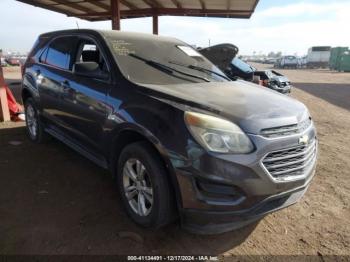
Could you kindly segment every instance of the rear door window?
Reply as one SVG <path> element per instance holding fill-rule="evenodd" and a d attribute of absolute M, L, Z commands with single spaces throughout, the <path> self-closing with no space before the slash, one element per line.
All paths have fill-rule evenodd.
<path fill-rule="evenodd" d="M 71 36 L 68 36 L 64 37 L 59 37 L 52 41 L 48 48 L 45 63 L 51 66 L 66 70 L 71 70 L 73 58 L 75 54 L 74 53 L 75 50 L 77 45 L 78 39 L 77 37 Z"/>

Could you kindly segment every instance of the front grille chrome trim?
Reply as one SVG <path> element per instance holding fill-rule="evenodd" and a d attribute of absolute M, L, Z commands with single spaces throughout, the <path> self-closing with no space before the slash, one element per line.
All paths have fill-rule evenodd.
<path fill-rule="evenodd" d="M 302 152 L 294 154 L 281 157 L 266 157 L 264 158 L 264 162 L 272 162 L 287 159 L 300 156 L 305 154 L 312 150 L 312 148 L 316 142 L 317 141 L 313 141 L 308 148 L 306 152 Z M 282 152 L 286 150 L 285 148 L 284 150 L 280 150 L 271 152 L 268 154 Z M 289 148 L 287 149 L 290 150 L 301 148 L 303 146 L 299 146 L 295 147 Z"/>
<path fill-rule="evenodd" d="M 286 136 L 298 134 L 303 132 L 308 129 L 312 125 L 312 121 L 310 117 L 296 124 L 289 125 L 276 127 L 262 129 L 260 132 L 260 135 L 267 138 L 275 138 L 284 137 Z"/>
<path fill-rule="evenodd" d="M 274 181 L 278 182 L 282 182 L 294 180 L 302 179 L 308 174 L 310 169 L 314 167 L 316 161 L 317 155 L 317 140 L 315 137 L 309 144 L 296 146 L 273 151 L 265 155 L 260 162 L 263 169 Z"/>
<path fill-rule="evenodd" d="M 268 167 L 272 169 L 273 169 L 281 167 L 283 167 L 296 164 L 303 162 L 309 159 L 315 152 L 311 150 L 308 151 L 311 151 L 307 154 L 308 155 L 299 160 L 286 163 L 282 164 L 272 165 Z"/>
<path fill-rule="evenodd" d="M 269 130 L 265 130 L 262 132 L 263 136 L 268 136 L 273 135 L 278 133 L 293 132 L 298 132 L 299 129 L 298 129 L 297 125 L 289 125 L 291 126 L 286 126 L 279 128 L 271 129 Z"/>
<path fill-rule="evenodd" d="M 309 158 L 311 159 L 308 159 L 306 163 L 298 167 L 289 169 L 287 170 L 276 172 L 272 172 L 272 175 L 275 176 L 276 176 L 287 173 L 291 173 L 295 171 L 297 171 L 303 169 L 308 166 L 308 165 L 313 159 L 313 157 Z"/>

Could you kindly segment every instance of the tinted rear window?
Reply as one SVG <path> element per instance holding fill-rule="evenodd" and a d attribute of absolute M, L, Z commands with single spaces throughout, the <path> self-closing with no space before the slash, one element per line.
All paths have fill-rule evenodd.
<path fill-rule="evenodd" d="M 73 59 L 77 43 L 77 38 L 75 37 L 59 37 L 61 38 L 56 38 L 49 46 L 46 57 L 45 62 L 47 64 L 61 69 L 70 70 L 71 68 L 71 63 Z"/>

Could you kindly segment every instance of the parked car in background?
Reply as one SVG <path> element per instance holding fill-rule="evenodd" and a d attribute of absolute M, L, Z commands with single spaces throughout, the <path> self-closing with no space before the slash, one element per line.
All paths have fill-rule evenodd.
<path fill-rule="evenodd" d="M 288 78 L 277 72 L 273 70 L 262 70 L 260 71 L 255 68 L 242 60 L 236 56 L 238 52 L 238 48 L 234 45 L 230 44 L 222 44 L 198 50 L 202 54 L 218 67 L 229 77 L 233 80 L 239 78 L 251 82 L 255 81 L 255 78 L 258 77 L 258 83 L 260 79 L 263 86 L 285 94 L 290 93 L 292 87 L 290 82 Z"/>
<path fill-rule="evenodd" d="M 231 60 L 231 61 L 226 68 L 224 72 L 228 75 L 231 79 L 240 78 L 247 81 L 253 81 L 254 75 L 255 70 L 257 69 L 247 63 L 236 57 Z M 217 64 L 217 60 L 221 58 L 217 57 L 216 61 L 212 61 L 216 66 Z"/>
<path fill-rule="evenodd" d="M 299 57 L 298 60 L 298 67 L 301 68 L 305 68 L 307 65 L 307 56 L 302 56 L 304 57 Z"/>
<path fill-rule="evenodd" d="M 275 64 L 278 58 L 271 58 L 267 57 L 269 58 L 265 58 L 263 62 L 265 64 L 273 64 L 271 65 Z"/>
<path fill-rule="evenodd" d="M 259 80 L 263 81 L 262 82 L 262 85 L 275 91 L 279 92 L 283 94 L 288 94 L 291 92 L 292 86 L 290 80 L 285 76 L 278 72 L 274 70 L 264 70 L 258 71 L 258 70 L 254 72 L 254 76 L 259 76 Z"/>
<path fill-rule="evenodd" d="M 12 66 L 17 66 L 21 65 L 20 59 L 19 57 L 9 56 L 11 57 L 6 57 L 6 60 L 7 64 L 11 65 Z"/>
<path fill-rule="evenodd" d="M 317 46 L 309 48 L 307 56 L 307 67 L 310 68 L 325 68 L 329 67 L 329 64 L 331 52 L 331 47 L 329 46 Z"/>
<path fill-rule="evenodd" d="M 284 56 L 279 59 L 275 62 L 274 67 L 279 68 L 292 68 L 296 69 L 298 66 L 298 58 L 295 56 L 287 55 L 289 56 Z"/>
<path fill-rule="evenodd" d="M 181 224 L 189 230 L 199 233 L 217 233 L 241 227 L 260 219 L 267 214 L 295 203 L 304 195 L 314 174 L 317 156 L 317 140 L 315 127 L 306 106 L 296 100 L 242 80 L 231 81 L 224 73 L 189 45 L 177 39 L 146 34 L 111 31 L 76 30 L 47 33 L 39 37 L 24 67 L 22 98 L 25 105 L 27 134 L 30 140 L 37 143 L 42 142 L 48 133 L 102 167 L 110 170 L 116 179 L 116 186 L 127 213 L 134 222 L 145 227 L 161 227 L 180 217 Z"/>

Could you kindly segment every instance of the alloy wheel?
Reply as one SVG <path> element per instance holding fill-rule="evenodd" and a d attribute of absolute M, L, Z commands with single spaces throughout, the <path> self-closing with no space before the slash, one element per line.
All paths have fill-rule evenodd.
<path fill-rule="evenodd" d="M 37 136 L 38 132 L 38 122 L 35 111 L 34 107 L 30 104 L 29 104 L 26 109 L 26 119 L 27 127 L 30 135 L 34 140 Z"/>
<path fill-rule="evenodd" d="M 142 216 L 148 216 L 152 210 L 154 198 L 153 197 L 153 189 L 151 181 L 148 172 L 142 162 L 135 158 L 131 158 L 126 161 L 123 168 L 123 183 L 124 193 L 131 208 L 137 215 Z"/>

